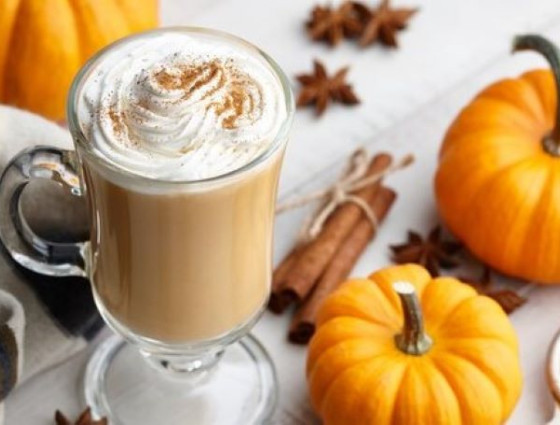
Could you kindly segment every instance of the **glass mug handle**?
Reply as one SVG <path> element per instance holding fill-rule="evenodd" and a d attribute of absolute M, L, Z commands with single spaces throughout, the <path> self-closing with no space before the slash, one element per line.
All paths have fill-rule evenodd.
<path fill-rule="evenodd" d="M 34 233 L 23 216 L 20 204 L 21 193 L 27 184 L 32 180 L 43 179 L 54 181 L 75 196 L 82 196 L 78 171 L 78 162 L 75 152 L 47 146 L 37 146 L 22 151 L 9 162 L 0 178 L 0 239 L 13 259 L 22 266 L 37 273 L 53 276 L 86 276 L 85 253 L 87 242 L 67 243 L 58 243 L 45 240 Z"/>

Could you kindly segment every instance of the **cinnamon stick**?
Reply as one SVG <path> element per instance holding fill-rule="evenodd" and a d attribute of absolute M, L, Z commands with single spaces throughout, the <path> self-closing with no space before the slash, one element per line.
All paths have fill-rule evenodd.
<path fill-rule="evenodd" d="M 360 207 L 352 203 L 345 203 L 337 208 L 326 222 L 320 234 L 303 248 L 281 279 L 277 283 L 276 288 L 272 297 L 275 311 L 280 312 L 293 302 L 300 302 L 309 294 L 340 246 L 361 218 L 365 216 Z M 369 176 L 383 172 L 391 165 L 392 157 L 388 154 L 382 153 L 375 156 L 371 161 L 366 175 Z M 355 195 L 370 203 L 381 184 L 381 180 L 376 183 L 368 186 L 356 192 Z"/>
<path fill-rule="evenodd" d="M 299 254 L 302 249 L 302 245 L 297 245 L 285 258 L 277 267 L 273 272 L 271 289 L 271 293 L 268 306 L 271 311 L 278 314 L 282 313 L 287 306 L 286 301 L 281 295 L 281 287 L 287 274 L 297 260 Z"/>
<path fill-rule="evenodd" d="M 313 291 L 299 308 L 292 321 L 289 332 L 288 337 L 291 342 L 299 344 L 307 344 L 315 331 L 315 327 L 318 310 L 325 298 L 337 288 L 348 276 L 364 250 L 375 236 L 376 232 L 368 218 L 363 217 L 345 240 L 338 250 Z M 370 204 L 380 224 L 385 217 L 396 199 L 396 192 L 386 187 L 381 187 Z"/>

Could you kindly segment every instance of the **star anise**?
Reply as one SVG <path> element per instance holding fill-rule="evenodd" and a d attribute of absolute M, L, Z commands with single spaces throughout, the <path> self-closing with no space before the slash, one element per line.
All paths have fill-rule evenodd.
<path fill-rule="evenodd" d="M 493 283 L 492 276 L 492 272 L 489 266 L 483 264 L 483 271 L 479 279 L 465 278 L 458 278 L 462 281 L 472 286 L 481 294 L 489 297 L 495 300 L 508 315 L 527 302 L 527 299 L 523 297 L 513 290 L 509 289 L 497 289 L 499 290 L 492 289 Z"/>
<path fill-rule="evenodd" d="M 336 72 L 333 77 L 329 77 L 323 64 L 315 59 L 313 74 L 301 74 L 296 77 L 302 86 L 297 102 L 298 107 L 314 104 L 317 116 L 322 116 L 331 101 L 342 103 L 348 105 L 352 105 L 361 103 L 353 91 L 352 86 L 345 81 L 349 68 L 345 67 Z"/>
<path fill-rule="evenodd" d="M 312 10 L 310 19 L 306 22 L 306 26 L 309 37 L 316 41 L 325 41 L 332 46 L 336 45 L 341 41 L 343 37 L 357 37 L 361 33 L 363 25 L 360 17 L 353 3 L 346 1 L 336 8 L 329 6 L 315 6 Z"/>
<path fill-rule="evenodd" d="M 364 25 L 359 42 L 363 47 L 379 41 L 386 46 L 395 48 L 398 47 L 397 39 L 396 35 L 398 31 L 406 28 L 408 21 L 418 10 L 417 8 L 392 8 L 390 5 L 390 0 L 382 0 L 380 5 L 376 8 L 372 9 L 362 3 L 355 3 L 354 8 L 360 15 Z"/>
<path fill-rule="evenodd" d="M 88 407 L 83 411 L 73 425 L 108 425 L 108 421 L 106 417 L 104 417 L 98 420 L 93 420 L 91 413 L 91 409 Z M 72 425 L 69 419 L 58 410 L 55 413 L 55 421 L 56 425 Z"/>
<path fill-rule="evenodd" d="M 430 272 L 432 276 L 439 276 L 440 272 L 440 268 L 452 268 L 460 265 L 455 255 L 461 250 L 461 245 L 455 241 L 443 240 L 441 227 L 437 226 L 430 231 L 425 241 L 420 234 L 412 231 L 408 231 L 408 238 L 407 243 L 389 246 L 393 253 L 393 261 L 398 264 L 411 263 L 416 263 L 424 266 Z"/>

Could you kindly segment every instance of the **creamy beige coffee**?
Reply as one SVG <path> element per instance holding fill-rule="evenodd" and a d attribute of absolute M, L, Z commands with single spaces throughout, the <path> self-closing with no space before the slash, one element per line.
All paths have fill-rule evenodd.
<path fill-rule="evenodd" d="M 87 163 L 83 164 L 92 220 L 91 247 L 91 275 L 96 296 L 109 320 L 126 327 L 137 335 L 171 343 L 177 343 L 216 338 L 248 322 L 262 309 L 269 292 L 271 261 L 271 242 L 276 188 L 282 153 L 280 149 L 271 149 L 287 114 L 281 83 L 264 59 L 245 48 L 204 35 L 187 34 L 171 31 L 130 41 L 107 53 L 86 80 L 78 107 L 82 130 L 92 145 L 94 152 L 121 172 L 111 172 Z"/>

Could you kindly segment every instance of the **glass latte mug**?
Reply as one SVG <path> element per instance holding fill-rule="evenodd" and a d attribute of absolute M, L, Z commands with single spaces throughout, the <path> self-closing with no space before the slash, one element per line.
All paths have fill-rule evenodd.
<path fill-rule="evenodd" d="M 143 33 L 118 41 L 97 54 L 79 72 L 69 94 L 67 119 L 75 145 L 75 152 L 40 146 L 25 150 L 12 160 L 0 179 L 0 238 L 16 262 L 38 273 L 57 276 L 85 276 L 90 280 L 98 310 L 115 335 L 102 342 L 89 361 L 85 376 L 85 398 L 96 416 L 108 416 L 112 425 L 146 424 L 247 425 L 265 423 L 272 414 L 276 399 L 276 380 L 273 366 L 263 347 L 248 333 L 262 312 L 268 299 L 271 271 L 274 210 L 279 171 L 293 116 L 293 98 L 288 79 L 272 59 L 252 45 L 235 37 L 215 31 L 195 28 L 170 28 Z M 182 180 L 146 176 L 120 166 L 118 156 L 112 160 L 99 153 L 95 139 L 99 133 L 85 131 L 79 103 L 89 82 L 97 75 L 100 63 L 132 41 L 139 42 L 170 33 L 183 34 L 235 49 L 262 64 L 280 86 L 277 102 L 283 113 L 277 116 L 276 130 L 261 152 L 242 166 L 215 176 Z M 23 189 L 32 179 L 50 179 L 69 190 L 68 196 L 83 197 L 88 206 L 90 225 L 90 240 L 80 243 L 50 243 L 35 235 L 20 214 L 19 199 Z"/>

